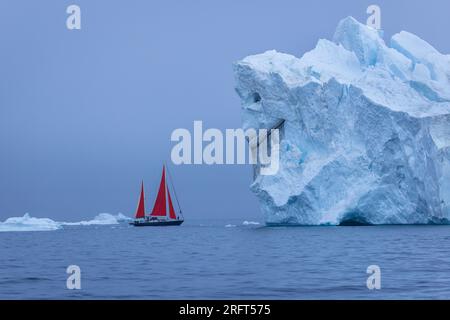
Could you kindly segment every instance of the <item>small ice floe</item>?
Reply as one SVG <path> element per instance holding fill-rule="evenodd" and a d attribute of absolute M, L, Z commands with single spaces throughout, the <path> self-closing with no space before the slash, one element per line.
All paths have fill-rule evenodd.
<path fill-rule="evenodd" d="M 261 224 L 259 222 L 251 221 L 245 221 L 241 224 L 246 225 L 257 225 Z"/>
<path fill-rule="evenodd" d="M 227 228 L 232 228 L 237 226 L 232 224 L 228 224 L 224 226 Z"/>

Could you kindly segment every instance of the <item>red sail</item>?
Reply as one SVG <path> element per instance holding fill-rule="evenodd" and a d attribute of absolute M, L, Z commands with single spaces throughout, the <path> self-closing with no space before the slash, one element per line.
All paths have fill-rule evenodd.
<path fill-rule="evenodd" d="M 170 194 L 169 189 L 167 189 L 168 198 L 169 206 L 169 215 L 170 219 L 175 219 L 177 218 L 175 212 L 172 202 Z"/>
<path fill-rule="evenodd" d="M 152 211 L 151 216 L 166 216 L 166 192 L 165 171 L 165 167 L 163 167 L 163 170 L 159 189 L 155 203 Z"/>
<path fill-rule="evenodd" d="M 143 181 L 141 187 L 141 192 L 139 201 L 137 209 L 135 216 L 136 219 L 140 219 L 145 217 L 144 192 L 144 188 Z"/>

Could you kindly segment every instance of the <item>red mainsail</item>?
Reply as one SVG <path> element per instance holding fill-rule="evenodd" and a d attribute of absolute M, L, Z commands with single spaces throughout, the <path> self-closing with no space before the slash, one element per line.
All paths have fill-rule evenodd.
<path fill-rule="evenodd" d="M 145 206 L 144 201 L 145 203 L 144 196 L 144 186 L 142 181 L 140 197 L 135 217 L 136 219 L 140 219 L 145 217 Z"/>
<path fill-rule="evenodd" d="M 152 211 L 151 216 L 166 216 L 167 209 L 166 208 L 166 189 L 165 172 L 165 168 L 163 165 L 163 168 L 161 180 L 156 200 Z"/>

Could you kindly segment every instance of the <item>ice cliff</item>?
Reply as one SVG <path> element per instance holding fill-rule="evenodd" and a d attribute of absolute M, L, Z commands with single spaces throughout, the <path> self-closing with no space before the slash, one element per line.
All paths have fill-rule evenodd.
<path fill-rule="evenodd" d="M 270 128 L 284 119 L 281 129 L 280 152 L 280 169 L 276 175 L 266 176 L 256 173 L 251 188 L 259 198 L 262 211 L 268 224 L 300 224 L 304 225 L 335 224 L 409 224 L 448 223 L 450 216 L 450 56 L 442 54 L 425 41 L 410 33 L 403 31 L 393 36 L 388 46 L 379 32 L 349 17 L 339 23 L 332 41 L 321 39 L 313 50 L 304 54 L 301 58 L 273 51 L 247 57 L 234 65 L 238 93 L 242 101 L 243 128 Z"/>

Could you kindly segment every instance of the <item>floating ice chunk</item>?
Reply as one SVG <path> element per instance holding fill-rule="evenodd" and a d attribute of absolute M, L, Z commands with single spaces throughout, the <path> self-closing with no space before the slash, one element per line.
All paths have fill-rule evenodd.
<path fill-rule="evenodd" d="M 98 225 L 113 225 L 118 224 L 121 222 L 128 221 L 132 219 L 120 213 L 116 215 L 114 215 L 107 213 L 101 213 L 92 219 L 92 220 L 76 222 L 63 222 L 62 225 L 73 226 L 79 225 L 83 226 Z"/>
<path fill-rule="evenodd" d="M 0 232 L 17 231 L 49 231 L 56 230 L 61 228 L 61 224 L 50 219 L 46 218 L 38 218 L 32 217 L 27 213 L 22 217 L 13 217 L 9 218 L 3 222 L 0 222 Z"/>
<path fill-rule="evenodd" d="M 245 221 L 241 224 L 246 225 L 257 225 L 261 224 L 259 222 L 251 221 Z"/>
<path fill-rule="evenodd" d="M 132 219 L 120 213 L 114 215 L 107 213 L 102 213 L 98 215 L 92 220 L 75 222 L 58 222 L 48 218 L 38 218 L 32 217 L 27 213 L 22 217 L 13 217 L 9 218 L 3 222 L 0 222 L 0 231 L 48 231 L 61 229 L 64 226 L 79 226 L 102 225 L 113 225 L 132 220 Z"/>

